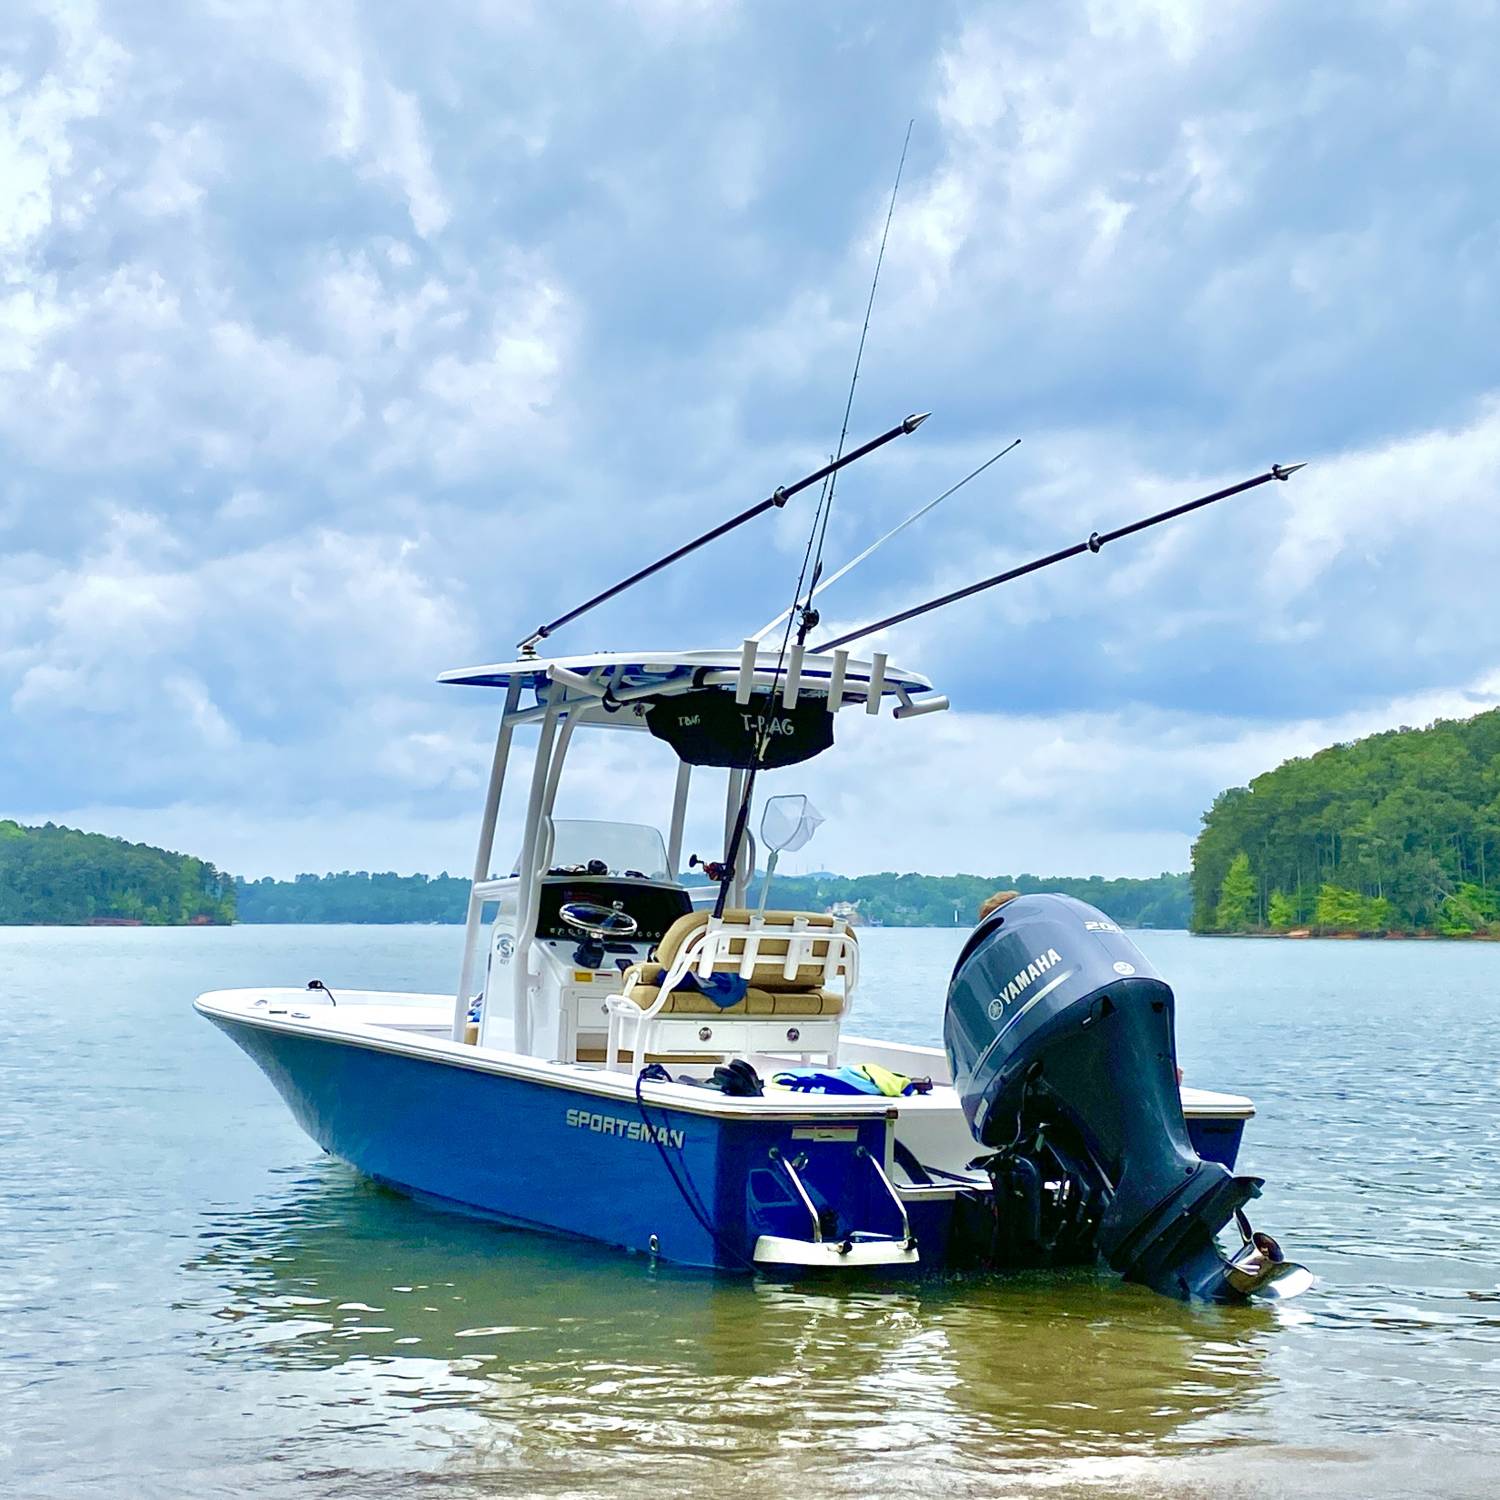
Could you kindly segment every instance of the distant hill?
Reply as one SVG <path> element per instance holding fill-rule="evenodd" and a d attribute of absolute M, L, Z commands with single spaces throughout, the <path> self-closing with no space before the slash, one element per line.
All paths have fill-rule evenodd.
<path fill-rule="evenodd" d="M 1223 791 L 1206 814 L 1192 854 L 1192 925 L 1197 932 L 1314 931 L 1366 933 L 1435 933 L 1448 936 L 1500 936 L 1500 709 L 1465 720 L 1440 720 L 1425 729 L 1400 728 L 1291 760 L 1242 787 Z"/>
<path fill-rule="evenodd" d="M 203 860 L 154 847 L 50 824 L 30 828 L 10 820 L 0 820 L 0 925 L 72 924 L 115 922 L 166 925 L 233 922 L 235 915 L 235 889 L 231 879 Z"/>
<path fill-rule="evenodd" d="M 323 875 L 303 874 L 288 882 L 268 878 L 238 882 L 238 919 L 245 923 L 460 923 L 465 921 L 470 881 L 443 873 L 435 877 L 347 871 Z"/>
<path fill-rule="evenodd" d="M 462 923 L 467 909 L 469 880 L 448 875 L 347 872 L 298 875 L 294 880 L 233 879 L 202 860 L 144 845 L 52 825 L 32 829 L 0 819 L 0 924 L 123 922 L 163 925 L 195 922 L 265 924 L 330 923 Z M 865 923 L 889 926 L 944 926 L 972 924 L 981 901 L 995 890 L 1061 891 L 1089 901 L 1126 926 L 1184 927 L 1191 911 L 1188 875 L 1171 873 L 1147 879 L 902 874 L 888 873 L 850 877 L 822 873 L 776 877 L 772 898 L 777 906 L 821 910 L 847 902 Z M 759 900 L 759 876 L 749 891 L 752 904 Z"/>
<path fill-rule="evenodd" d="M 1150 878 L 1121 878 L 1018 875 L 939 875 L 882 873 L 862 876 L 776 876 L 773 891 L 775 905 L 797 909 L 824 910 L 838 902 L 852 903 L 863 920 L 885 926 L 932 926 L 971 925 L 984 898 L 998 890 L 1015 890 L 1022 893 L 1061 892 L 1092 904 L 1126 927 L 1185 928 L 1191 906 L 1188 875 L 1164 873 Z M 758 880 L 751 887 L 752 903 L 758 900 Z"/>
<path fill-rule="evenodd" d="M 776 905 L 821 911 L 840 901 L 852 903 L 863 920 L 888 927 L 972 924 L 981 901 L 994 890 L 1064 891 L 1100 907 L 1125 926 L 1186 927 L 1191 904 L 1186 874 L 1136 879 L 953 875 L 885 874 L 851 877 L 821 874 L 797 877 L 777 876 L 773 890 Z M 468 881 L 444 874 L 436 877 L 344 872 L 321 876 L 301 875 L 292 881 L 259 880 L 238 882 L 238 918 L 245 923 L 318 922 L 462 922 L 467 909 Z M 759 880 L 751 884 L 751 902 L 758 901 Z"/>

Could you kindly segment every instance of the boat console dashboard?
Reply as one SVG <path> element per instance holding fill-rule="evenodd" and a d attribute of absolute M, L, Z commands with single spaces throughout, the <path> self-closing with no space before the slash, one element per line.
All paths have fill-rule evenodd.
<path fill-rule="evenodd" d="M 647 949 L 658 943 L 672 923 L 692 909 L 688 890 L 674 882 L 656 881 L 643 877 L 551 871 L 540 884 L 537 933 L 540 938 L 577 940 L 581 934 L 562 920 L 558 910 L 567 903 L 580 902 L 610 907 L 618 903 L 620 910 L 636 920 L 637 927 L 626 943 L 618 945 L 619 952 L 629 952 L 643 944 Z"/>

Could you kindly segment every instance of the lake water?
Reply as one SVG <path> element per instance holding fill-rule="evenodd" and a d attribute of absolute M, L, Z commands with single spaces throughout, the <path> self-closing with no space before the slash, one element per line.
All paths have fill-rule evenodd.
<path fill-rule="evenodd" d="M 1179 991 L 1180 1050 L 1189 1082 L 1247 1092 L 1258 1102 L 1241 1164 L 1269 1179 L 1256 1218 L 1322 1278 L 1304 1298 L 1280 1308 L 1192 1309 L 1092 1274 L 927 1283 L 899 1293 L 717 1282 L 620 1255 L 445 1217 L 369 1185 L 312 1146 L 252 1064 L 188 1006 L 199 989 L 324 978 L 331 984 L 440 991 L 455 979 L 457 928 L 248 927 L 200 930 L 0 930 L 0 1495 L 74 1497 L 660 1496 L 1331 1495 L 1494 1495 L 1500 1451 L 1500 949 L 1480 944 L 1210 941 L 1161 931 L 1136 938 Z M 958 932 L 868 931 L 859 1030 L 934 1043 Z M 454 1150 L 483 1148 L 454 1120 Z"/>

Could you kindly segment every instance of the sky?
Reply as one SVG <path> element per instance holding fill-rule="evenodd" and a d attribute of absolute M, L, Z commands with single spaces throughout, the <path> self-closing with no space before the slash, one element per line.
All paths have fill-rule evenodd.
<path fill-rule="evenodd" d="M 851 442 L 930 409 L 930 422 L 840 478 L 826 548 L 834 566 L 1013 439 L 1019 447 L 824 596 L 826 624 L 846 628 L 1280 463 L 1308 462 L 1298 476 L 893 630 L 873 643 L 950 695 L 953 711 L 900 723 L 840 715 L 836 754 L 767 779 L 771 791 L 808 791 L 827 816 L 803 868 L 1118 875 L 1184 869 L 1201 814 L 1219 791 L 1326 743 L 1499 703 L 1500 467 L 1500 16 L 1494 3 L 1188 3 L 1176 0 L 820 5 L 764 0 L 437 0 L 423 7 L 278 0 L 11 0 L 0 16 L 0 816 L 67 823 L 193 852 L 245 876 L 345 869 L 467 871 L 499 705 L 496 694 L 435 684 L 442 669 L 504 659 L 537 623 L 818 464 L 836 444 L 882 227 L 908 121 L 912 134 L 851 417 Z M 732 646 L 787 603 L 813 509 L 807 495 L 559 633 L 557 650 Z M 630 735 L 575 746 L 558 812 L 661 821 L 674 767 L 666 747 Z M 691 831 L 712 855 L 713 809 L 703 800 Z"/>

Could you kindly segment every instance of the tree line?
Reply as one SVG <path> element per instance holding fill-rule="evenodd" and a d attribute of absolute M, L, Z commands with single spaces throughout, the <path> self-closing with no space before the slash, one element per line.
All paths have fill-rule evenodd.
<path fill-rule="evenodd" d="M 780 876 L 772 896 L 777 906 L 819 910 L 849 902 L 868 923 L 892 926 L 949 926 L 972 922 L 980 900 L 995 890 L 1058 891 L 1086 900 L 1126 926 L 1182 927 L 1201 932 L 1314 931 L 1500 936 L 1500 713 L 1499 708 L 1466 720 L 1440 720 L 1425 729 L 1403 727 L 1289 761 L 1214 800 L 1192 849 L 1192 872 L 1143 879 L 903 874 Z M 306 923 L 461 922 L 467 909 L 468 883 L 464 878 L 357 871 L 238 882 L 199 858 L 49 824 L 35 828 L 0 819 L 0 923 L 76 923 L 88 921 Z"/>
<path fill-rule="evenodd" d="M 245 923 L 460 923 L 465 920 L 470 881 L 443 873 L 437 876 L 343 871 L 324 875 L 302 874 L 287 882 L 268 878 L 238 882 L 238 919 Z"/>
<path fill-rule="evenodd" d="M 199 921 L 257 923 L 461 923 L 467 911 L 469 881 L 455 876 L 360 871 L 299 875 L 292 880 L 231 878 L 204 861 L 149 846 L 59 827 L 27 828 L 0 821 L 0 923 L 79 923 L 91 921 L 137 921 L 153 925 Z M 825 874 L 776 877 L 771 897 L 775 906 L 819 910 L 848 902 L 867 923 L 888 926 L 947 926 L 972 924 L 981 900 L 996 890 L 1061 891 L 1097 906 L 1123 925 L 1179 928 L 1187 925 L 1192 901 L 1187 874 L 1166 874 L 1146 879 L 1121 879 L 961 874 L 946 876 L 888 872 L 854 877 Z M 751 883 L 750 901 L 758 904 L 762 874 Z"/>
<path fill-rule="evenodd" d="M 235 888 L 232 879 L 204 860 L 154 847 L 55 825 L 28 827 L 11 820 L 0 820 L 0 925 L 85 924 L 94 921 L 173 925 L 197 922 L 228 923 L 235 919 Z"/>
<path fill-rule="evenodd" d="M 1192 853 L 1192 927 L 1200 932 L 1313 931 L 1500 936 L 1500 709 L 1465 720 L 1439 720 L 1423 729 L 1401 727 L 1289 761 L 1242 786 L 1221 793 L 1206 814 Z"/>
<path fill-rule="evenodd" d="M 1056 892 L 1076 897 L 1098 908 L 1125 927 L 1184 928 L 1188 922 L 1192 903 L 1187 875 L 1165 873 L 1149 878 L 1041 877 L 1029 874 L 980 876 L 961 873 L 949 876 L 887 873 L 849 877 L 823 874 L 795 877 L 777 875 L 771 895 L 775 906 L 803 910 L 825 910 L 838 903 L 851 902 L 865 921 L 884 926 L 934 926 L 971 925 L 984 898 L 999 890 L 1015 890 L 1024 894 Z M 759 901 L 759 877 L 750 886 L 751 905 Z"/>
<path fill-rule="evenodd" d="M 1185 927 L 1191 908 L 1187 874 L 1166 874 L 1148 879 L 1121 879 L 1018 876 L 883 874 L 850 877 L 832 875 L 776 876 L 772 892 L 773 905 L 820 911 L 842 902 L 851 903 L 865 922 L 890 926 L 944 926 L 972 924 L 981 901 L 995 890 L 1063 891 L 1099 907 L 1125 926 Z M 372 923 L 463 922 L 467 911 L 468 880 L 450 876 L 375 874 L 360 871 L 298 876 L 292 882 L 263 879 L 239 884 L 239 920 L 248 923 L 293 922 Z M 759 903 L 761 875 L 750 885 L 749 900 Z"/>

